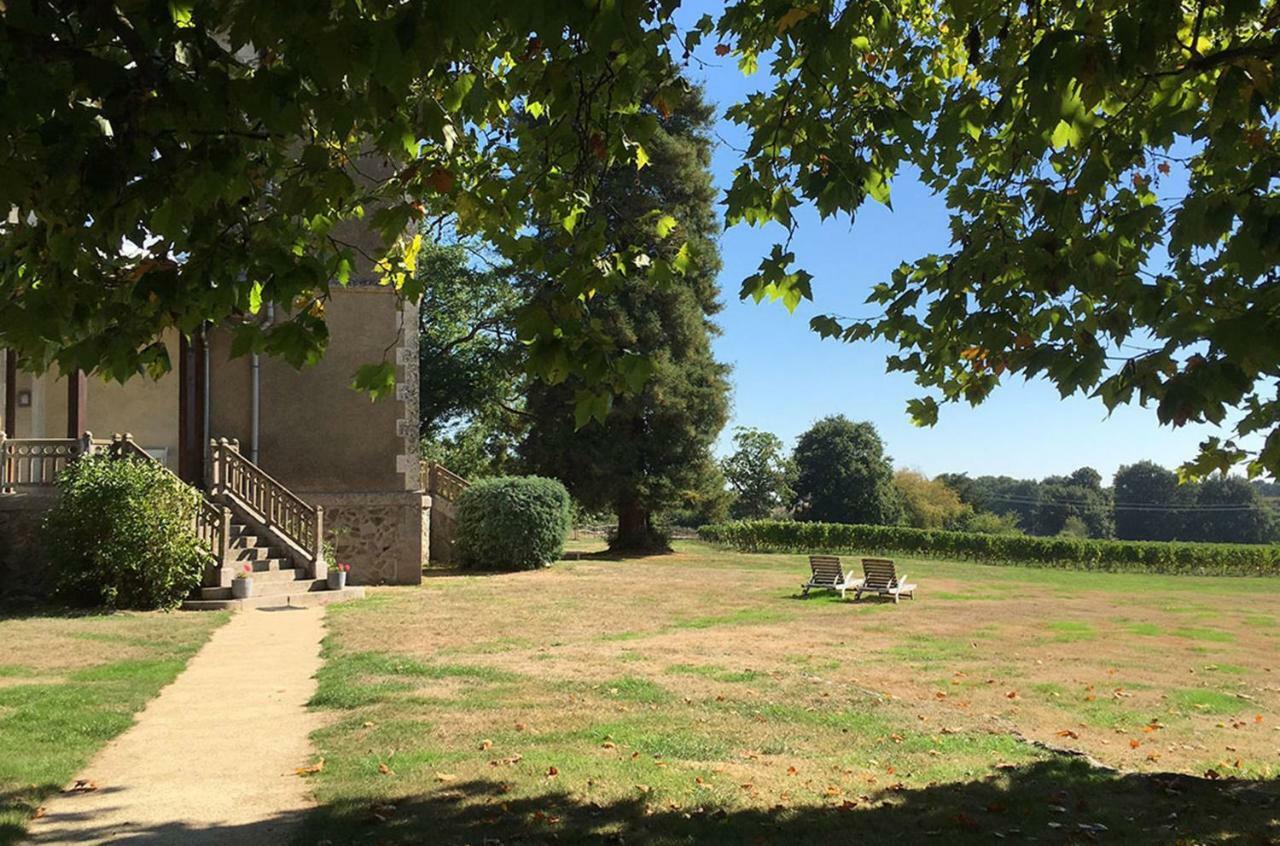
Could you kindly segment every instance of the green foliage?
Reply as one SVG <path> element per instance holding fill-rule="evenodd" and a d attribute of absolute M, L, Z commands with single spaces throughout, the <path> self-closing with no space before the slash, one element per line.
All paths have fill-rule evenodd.
<path fill-rule="evenodd" d="M 476 267 L 482 260 L 473 257 L 464 244 L 445 246 L 432 242 L 423 246 L 418 258 L 416 281 L 422 290 L 419 336 L 420 430 L 424 438 L 435 440 L 478 417 L 496 417 L 502 414 L 502 405 L 517 397 L 520 371 L 514 325 L 520 295 L 505 274 L 497 269 Z"/>
<path fill-rule="evenodd" d="M 1087 538 L 1090 536 L 1088 524 L 1084 520 L 1079 517 L 1072 515 L 1065 519 L 1061 528 L 1057 534 L 1060 537 Z"/>
<path fill-rule="evenodd" d="M 872 524 L 895 524 L 901 516 L 901 504 L 893 480 L 892 464 L 873 425 L 868 422 L 854 423 L 841 414 L 821 419 L 799 437 L 793 456 L 796 472 L 795 490 L 797 519 L 809 521 L 852 522 Z"/>
<path fill-rule="evenodd" d="M 0 55 L 9 96 L 0 100 L 6 155 L 0 166 L 0 209 L 13 209 L 0 240 L 0 337 L 34 365 L 99 370 L 121 379 L 171 365 L 159 338 L 172 327 L 190 333 L 207 320 L 236 326 L 236 351 L 263 350 L 300 365 L 316 358 L 327 339 L 321 308 L 331 285 L 372 278 L 417 298 L 418 224 L 485 241 L 514 273 L 548 280 L 543 297 L 524 306 L 518 322 L 530 371 L 554 384 L 573 378 L 580 422 L 605 417 L 613 392 L 633 391 L 663 361 L 619 347 L 596 297 L 630 288 L 684 288 L 702 257 L 697 230 L 672 202 L 648 202 L 649 226 L 667 248 L 616 238 L 610 180 L 662 167 L 663 125 L 682 98 L 681 53 L 732 53 L 742 73 L 769 72 L 725 112 L 744 138 L 720 223 L 785 229 L 739 293 L 794 309 L 815 287 L 787 247 L 803 206 L 852 220 L 867 200 L 891 206 L 894 178 L 915 173 L 948 204 L 953 238 L 947 250 L 910 259 L 873 289 L 868 318 L 814 317 L 816 332 L 850 341 L 877 338 L 896 346 L 888 367 L 910 373 L 929 394 L 907 406 L 918 423 L 933 423 L 943 402 L 981 402 L 1009 376 L 1038 376 L 1107 405 L 1149 401 L 1163 424 L 1233 420 L 1234 436 L 1208 439 L 1188 471 L 1198 474 L 1246 461 L 1252 473 L 1280 468 L 1280 401 L 1271 390 L 1280 365 L 1280 321 L 1274 303 L 1280 240 L 1272 235 L 1273 176 L 1280 167 L 1274 8 L 1260 1 L 1115 3 L 1111 0 L 813 2 L 758 0 L 728 4 L 682 30 L 682 4 L 468 2 L 124 4 L 105 12 L 71 0 L 9 0 Z M 250 315 L 269 302 L 291 306 L 288 319 L 263 329 Z M 386 390 L 393 375 L 387 362 L 359 371 L 366 390 Z M 357 220 L 377 237 L 352 237 Z"/>
<path fill-rule="evenodd" d="M 720 308 L 716 278 L 721 266 L 716 240 L 718 233 L 709 167 L 711 143 L 708 133 L 711 112 L 696 89 L 667 94 L 662 108 L 645 108 L 655 125 L 645 145 L 649 162 L 642 170 L 622 162 L 604 172 L 596 201 L 607 214 L 607 240 L 611 250 L 643 253 L 647 261 L 681 266 L 678 280 L 635 280 L 624 286 L 609 286 L 586 295 L 594 318 L 615 349 L 629 351 L 650 364 L 625 396 L 600 398 L 611 406 L 599 425 L 584 426 L 583 415 L 573 413 L 576 388 L 568 384 L 530 383 L 526 407 L 530 429 L 521 452 L 531 470 L 562 479 L 575 498 L 590 510 L 613 509 L 620 519 L 614 546 L 635 549 L 666 545 L 654 528 L 652 514 L 700 499 L 716 485 L 723 489 L 710 450 L 728 415 L 728 368 L 714 360 L 710 340 L 716 330 L 710 319 Z M 543 303 L 557 281 L 541 273 L 529 282 L 532 302 Z"/>
<path fill-rule="evenodd" d="M 1114 534 L 1113 509 L 1110 493 L 1101 487 L 1101 477 L 1094 468 L 1083 467 L 1068 476 L 1047 477 L 1039 483 L 1036 493 L 1037 500 L 1030 529 L 1032 534 L 1047 536 L 1061 534 L 1071 522 L 1074 531 L 1084 531 L 1086 537 L 1107 538 Z"/>
<path fill-rule="evenodd" d="M 785 453 L 782 441 L 775 434 L 748 427 L 737 427 L 733 437 L 735 451 L 721 462 L 723 474 L 734 495 L 731 513 L 735 518 L 758 519 L 770 516 L 775 510 L 789 504 L 794 496 L 789 484 L 794 474 L 793 466 Z"/>
<path fill-rule="evenodd" d="M 1176 474 L 1150 461 L 1142 461 L 1118 468 L 1113 481 L 1113 493 L 1115 508 L 1115 533 L 1117 538 L 1139 540 L 1176 540 L 1182 534 L 1182 517 L 1178 508 L 1193 503 L 1194 491 L 1192 486 L 1180 487 Z"/>
<path fill-rule="evenodd" d="M 925 530 L 896 526 L 764 521 L 742 521 L 701 527 L 698 535 L 705 540 L 748 552 L 897 554 L 932 558 L 1100 571 L 1203 575 L 1280 576 L 1280 546 L 1116 541 L 1104 541 L 1067 537 L 1041 538 L 1033 536 Z"/>
<path fill-rule="evenodd" d="M 1183 536 L 1188 540 L 1211 542 L 1227 540 L 1240 543 L 1266 543 L 1280 538 L 1280 519 L 1275 512 L 1263 504 L 1256 490 L 1243 478 L 1214 475 L 1199 484 L 1195 492 L 1197 510 L 1188 512 L 1184 518 Z"/>
<path fill-rule="evenodd" d="M 913 470 L 901 469 L 894 474 L 894 484 L 902 501 L 905 524 L 915 528 L 930 529 L 953 528 L 967 520 L 972 514 L 972 508 L 962 502 L 958 494 L 944 483 L 936 479 L 930 480 L 922 474 Z"/>
<path fill-rule="evenodd" d="M 556 480 L 538 477 L 495 477 L 474 482 L 464 491 L 458 502 L 457 546 L 464 566 L 481 569 L 534 568 L 549 565 L 561 556 L 572 517 L 572 502 L 563 485 Z"/>
<path fill-rule="evenodd" d="M 117 460 L 97 454 L 70 464 L 59 479 L 60 496 L 44 522 L 43 538 L 55 576 L 57 595 L 78 604 L 124 609 L 160 609 L 174 607 L 199 585 L 208 557 L 192 529 L 200 494 L 153 461 Z"/>
<path fill-rule="evenodd" d="M 971 512 L 952 528 L 963 532 L 987 534 L 1023 534 L 1022 530 L 1018 527 L 1016 519 L 1013 515 L 999 515 L 989 512 Z"/>

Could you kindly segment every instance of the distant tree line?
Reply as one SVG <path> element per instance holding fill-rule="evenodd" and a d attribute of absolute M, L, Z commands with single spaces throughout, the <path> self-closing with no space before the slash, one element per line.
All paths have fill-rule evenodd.
<path fill-rule="evenodd" d="M 818 421 L 798 438 L 794 451 L 787 456 L 781 440 L 771 433 L 742 428 L 735 431 L 735 450 L 721 465 L 734 498 L 729 511 L 737 519 L 780 518 L 822 522 L 912 526 L 918 528 L 1134 540 L 1172 540 L 1208 542 L 1269 543 L 1280 539 L 1280 485 L 1218 474 L 1198 482 L 1181 483 L 1174 472 L 1147 461 L 1121 467 L 1108 488 L 1097 470 L 1085 466 L 1069 474 L 1039 479 L 943 473 L 931 479 L 911 469 L 895 469 L 873 424 L 835 415 Z"/>

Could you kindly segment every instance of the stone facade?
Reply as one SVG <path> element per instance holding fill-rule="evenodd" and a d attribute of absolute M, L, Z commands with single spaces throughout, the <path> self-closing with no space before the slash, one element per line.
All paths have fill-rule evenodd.
<path fill-rule="evenodd" d="M 0 601 L 23 601 L 47 595 L 49 589 L 48 568 L 40 541 L 41 523 L 51 502 L 51 497 L 19 494 L 0 496 Z"/>
<path fill-rule="evenodd" d="M 210 438 L 237 440 L 240 453 L 308 504 L 323 506 L 331 540 L 336 541 L 339 559 L 352 565 L 351 581 L 356 584 L 418 584 L 430 545 L 430 498 L 423 489 L 418 448 L 418 308 L 372 280 L 364 279 L 334 290 L 325 310 L 330 342 L 321 361 L 299 370 L 278 358 L 231 357 L 232 332 L 212 329 L 208 334 L 204 431 Z M 138 377 L 121 386 L 90 378 L 85 428 L 101 437 L 130 431 L 143 449 L 177 469 L 179 377 L 172 372 L 155 381 Z M 16 438 L 61 437 L 67 423 L 67 382 L 51 373 L 39 376 L 22 373 L 16 384 L 24 400 L 15 413 Z M 358 367 L 386 359 L 396 363 L 395 394 L 374 401 L 351 386 Z M 284 319 L 283 309 L 261 315 L 265 319 Z M 177 336 L 167 340 L 176 351 Z"/>
<path fill-rule="evenodd" d="M 355 585 L 400 584 L 416 584 L 421 580 L 423 563 L 429 556 L 429 530 L 431 515 L 431 498 L 418 492 L 406 491 L 397 493 L 308 493 L 308 500 L 325 508 L 325 539 L 334 546 L 336 563 L 350 563 L 352 568 L 349 578 Z"/>

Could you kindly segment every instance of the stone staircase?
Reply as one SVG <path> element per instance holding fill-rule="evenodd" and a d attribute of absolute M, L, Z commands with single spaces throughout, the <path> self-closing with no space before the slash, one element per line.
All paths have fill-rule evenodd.
<path fill-rule="evenodd" d="M 349 586 L 339 590 L 330 590 L 325 578 L 311 578 L 306 567 L 298 567 L 287 552 L 274 545 L 267 533 L 256 531 L 244 521 L 232 518 L 227 566 L 219 568 L 216 585 L 201 587 L 196 595 L 182 604 L 185 610 L 207 610 L 286 606 L 303 607 L 364 597 L 364 587 Z M 234 598 L 232 591 L 232 580 L 248 563 L 253 569 L 253 596 L 243 599 Z"/>

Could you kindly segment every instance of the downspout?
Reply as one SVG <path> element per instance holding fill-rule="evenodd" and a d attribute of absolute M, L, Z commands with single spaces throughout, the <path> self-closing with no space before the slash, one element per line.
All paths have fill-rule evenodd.
<path fill-rule="evenodd" d="M 210 460 L 209 447 L 211 436 L 211 369 L 208 328 L 208 323 L 201 325 L 200 338 L 203 355 L 203 410 L 202 433 L 202 450 L 205 456 L 202 466 L 207 468 Z"/>
<path fill-rule="evenodd" d="M 250 462 L 259 463 L 260 441 L 261 405 L 261 362 L 260 355 L 255 352 L 251 358 L 251 417 Z M 268 325 L 274 324 L 275 316 L 274 303 L 268 303 L 266 321 Z"/>

